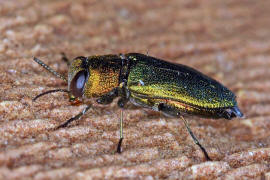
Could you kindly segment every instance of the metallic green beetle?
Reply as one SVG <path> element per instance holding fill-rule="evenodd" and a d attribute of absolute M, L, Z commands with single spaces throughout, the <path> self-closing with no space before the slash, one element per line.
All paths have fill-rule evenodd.
<path fill-rule="evenodd" d="M 174 117 L 181 117 L 184 122 L 187 129 L 194 141 L 200 148 L 204 154 L 207 160 L 211 160 L 205 149 L 199 142 L 190 129 L 186 121 L 181 115 L 186 114 L 196 115 L 208 118 L 222 118 L 229 119 L 243 116 L 237 105 L 236 98 L 232 92 L 224 86 L 218 82 L 194 69 L 184 65 L 172 63 L 146 55 L 137 53 L 127 53 L 129 54 L 95 56 L 85 57 L 77 57 L 70 63 L 64 55 L 63 59 L 68 62 L 69 67 L 67 80 L 40 60 L 36 58 L 33 59 L 50 72 L 68 82 L 68 89 L 58 89 L 45 92 L 35 97 L 34 100 L 46 94 L 59 91 L 68 92 L 71 101 L 79 101 L 84 98 L 97 98 L 97 102 L 101 104 L 110 104 L 116 97 L 120 97 L 118 101 L 119 107 L 123 108 L 128 101 L 136 105 L 152 109 Z M 92 106 L 88 105 L 81 113 L 56 128 L 61 128 L 65 127 L 71 122 L 78 119 Z M 117 152 L 121 153 L 121 145 L 123 138 L 123 121 L 121 112 L 120 127 L 120 139 L 117 148 Z"/>

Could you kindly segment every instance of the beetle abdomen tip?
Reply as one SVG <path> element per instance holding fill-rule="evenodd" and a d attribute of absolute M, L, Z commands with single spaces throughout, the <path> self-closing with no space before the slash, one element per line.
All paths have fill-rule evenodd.
<path fill-rule="evenodd" d="M 225 109 L 223 113 L 223 117 L 227 119 L 231 119 L 235 117 L 240 117 L 240 118 L 244 117 L 243 113 L 242 113 L 238 107 L 239 106 L 235 106 L 233 107 L 232 107 Z"/>
<path fill-rule="evenodd" d="M 244 115 L 243 114 L 237 106 L 236 106 L 234 107 L 233 108 L 234 112 L 236 115 L 236 117 L 244 117 Z"/>

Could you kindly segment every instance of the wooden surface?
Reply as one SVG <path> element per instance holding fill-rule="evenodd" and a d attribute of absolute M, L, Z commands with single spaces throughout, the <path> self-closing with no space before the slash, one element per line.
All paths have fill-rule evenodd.
<path fill-rule="evenodd" d="M 239 177 L 243 179 L 270 178 L 270 44 L 270 1 L 233 0 L 219 1 L 180 0 L 158 1 L 119 1 L 96 1 L 80 0 L 76 1 L 30 0 L 0 1 L 0 179 L 80 179 L 95 178 L 99 179 L 136 178 L 205 179 L 218 177 L 222 179 Z M 223 119 L 217 120 L 194 117 L 186 117 L 192 129 L 211 157 L 215 161 L 205 162 L 203 154 L 193 142 L 180 119 L 168 118 L 158 113 L 132 106 L 124 111 L 124 131 L 123 154 L 115 154 L 119 134 L 118 127 L 120 111 L 115 102 L 107 106 L 96 105 L 80 120 L 65 129 L 51 130 L 55 127 L 81 111 L 86 105 L 71 106 L 65 93 L 57 93 L 46 96 L 33 103 L 31 99 L 38 94 L 47 90 L 66 87 L 65 82 L 50 75 L 32 60 L 33 55 L 39 57 L 60 73 L 67 75 L 67 67 L 61 59 L 60 52 L 65 52 L 69 58 L 99 54 L 137 52 L 146 54 L 191 66 L 220 81 L 236 94 L 240 108 L 247 117 L 230 121 Z"/>

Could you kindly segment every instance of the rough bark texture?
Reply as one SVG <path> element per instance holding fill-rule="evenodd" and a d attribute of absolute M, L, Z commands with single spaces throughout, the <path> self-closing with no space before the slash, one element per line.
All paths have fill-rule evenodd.
<path fill-rule="evenodd" d="M 223 179 L 236 177 L 253 179 L 262 177 L 270 178 L 270 44 L 270 1 L 235 0 L 217 1 L 184 0 L 154 1 L 134 0 L 126 1 L 92 1 L 88 0 L 68 1 L 45 0 L 41 1 L 27 0 L 0 1 L 0 179 L 29 179 L 54 179 L 69 178 L 73 179 L 104 178 L 110 179 L 123 178 L 169 178 L 173 179 L 184 178 L 197 179 L 219 178 Z M 203 154 L 193 142 L 179 119 L 165 117 L 152 111 L 132 106 L 124 111 L 124 131 L 123 154 L 115 154 L 119 134 L 118 127 L 120 111 L 115 102 L 107 106 L 97 105 L 78 121 L 65 129 L 52 130 L 58 125 L 81 111 L 86 105 L 74 106 L 69 105 L 67 94 L 57 93 L 46 96 L 33 103 L 31 99 L 36 95 L 47 90 L 58 88 L 66 88 L 66 83 L 48 73 L 32 60 L 33 55 L 39 57 L 54 69 L 63 74 L 67 75 L 67 67 L 61 59 L 60 52 L 65 52 L 69 58 L 98 54 L 139 52 L 191 66 L 220 81 L 236 93 L 240 107 L 247 117 L 230 121 L 223 119 L 218 120 L 193 117 L 186 117 L 192 129 L 211 157 L 214 162 L 205 162 Z"/>

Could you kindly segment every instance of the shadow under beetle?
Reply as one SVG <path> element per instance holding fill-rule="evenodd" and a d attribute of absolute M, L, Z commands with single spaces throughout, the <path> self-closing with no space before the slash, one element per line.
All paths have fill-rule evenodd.
<path fill-rule="evenodd" d="M 63 58 L 69 66 L 67 79 L 52 69 L 40 60 L 36 58 L 33 59 L 50 72 L 68 83 L 68 89 L 61 89 L 51 90 L 38 95 L 33 99 L 34 101 L 38 98 L 46 94 L 60 91 L 68 93 L 71 102 L 77 102 L 85 98 L 97 98 L 97 103 L 104 104 L 110 104 L 116 97 L 120 97 L 118 101 L 118 107 L 123 108 L 128 101 L 136 105 L 152 109 L 174 117 L 180 117 L 183 121 L 189 133 L 195 142 L 203 152 L 207 160 L 211 160 L 205 149 L 199 142 L 189 127 L 185 119 L 180 115 L 185 114 L 197 115 L 208 118 L 222 118 L 229 119 L 243 116 L 237 105 L 236 98 L 232 92 L 224 86 L 215 80 L 190 67 L 184 65 L 172 63 L 146 55 L 137 53 L 127 53 L 129 54 L 111 55 L 105 55 L 85 57 L 79 56 L 70 63 L 63 53 Z M 78 119 L 90 109 L 92 105 L 88 105 L 81 113 L 61 124 L 57 129 L 65 127 L 74 120 Z M 120 137 L 116 152 L 121 153 L 121 145 L 123 138 L 123 111 L 121 111 L 120 126 Z"/>

